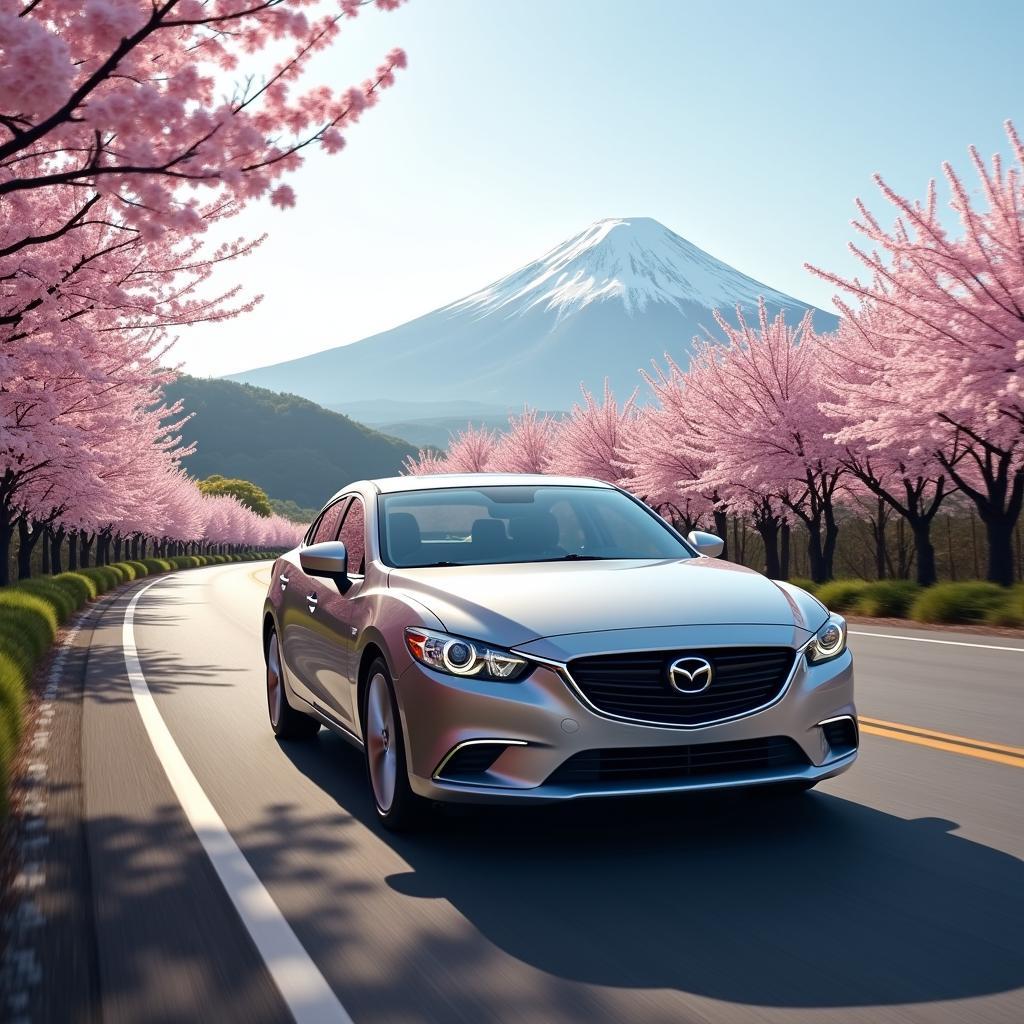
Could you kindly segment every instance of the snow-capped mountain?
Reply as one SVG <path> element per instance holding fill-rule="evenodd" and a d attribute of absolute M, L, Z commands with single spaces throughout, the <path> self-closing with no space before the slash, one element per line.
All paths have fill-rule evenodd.
<path fill-rule="evenodd" d="M 580 383 L 599 391 L 606 377 L 623 398 L 642 382 L 638 372 L 668 352 L 685 366 L 693 337 L 715 327 L 712 312 L 717 307 L 730 316 L 737 304 L 751 314 L 762 295 L 773 312 L 781 309 L 797 320 L 808 306 L 733 269 L 650 218 L 600 220 L 531 263 L 471 295 L 403 325 L 361 341 L 286 362 L 233 375 L 233 379 L 300 394 L 329 407 L 345 409 L 351 404 L 372 402 L 432 404 L 438 416 L 465 400 L 516 410 L 526 403 L 544 409 L 567 409 L 578 399 Z M 817 309 L 814 323 L 820 330 L 834 327 L 835 318 Z"/>
<path fill-rule="evenodd" d="M 781 305 L 792 305 L 795 301 L 741 274 L 650 218 L 601 219 L 526 267 L 446 308 L 488 314 L 523 315 L 539 307 L 564 318 L 594 302 L 618 300 L 630 315 L 642 314 L 650 303 L 668 303 L 683 311 L 685 304 L 697 304 L 708 309 L 756 304 L 759 295 Z"/>

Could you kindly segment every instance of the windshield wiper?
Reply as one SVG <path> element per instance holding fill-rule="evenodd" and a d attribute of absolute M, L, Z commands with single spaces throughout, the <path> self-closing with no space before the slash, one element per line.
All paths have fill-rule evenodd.
<path fill-rule="evenodd" d="M 567 555 L 544 559 L 538 559 L 535 561 L 544 562 L 576 561 L 605 560 L 612 560 L 613 556 L 604 556 L 576 553 L 569 553 Z"/>
<path fill-rule="evenodd" d="M 468 563 L 461 563 L 450 561 L 439 561 L 427 564 L 419 567 L 457 567 L 464 566 Z"/>

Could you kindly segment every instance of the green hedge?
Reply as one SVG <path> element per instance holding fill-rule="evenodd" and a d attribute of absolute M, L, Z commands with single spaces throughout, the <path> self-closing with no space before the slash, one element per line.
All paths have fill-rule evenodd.
<path fill-rule="evenodd" d="M 1009 589 L 991 583 L 972 581 L 939 584 L 922 591 L 910 608 L 910 617 L 917 621 L 931 623 L 1013 625 L 1024 625 L 1024 587 L 1019 585 Z"/>
<path fill-rule="evenodd" d="M 920 622 L 942 624 L 1024 626 L 1024 585 L 1007 588 L 981 581 L 951 582 L 923 588 L 911 581 L 903 580 L 864 581 L 847 579 L 834 581 L 818 586 L 814 593 L 829 609 L 839 612 L 877 617 L 909 618 Z"/>
<path fill-rule="evenodd" d="M 814 595 L 829 609 L 838 612 L 853 612 L 862 592 L 867 585 L 866 581 L 856 580 L 835 580 L 819 586 Z"/>
<path fill-rule="evenodd" d="M 177 569 L 272 557 L 265 554 L 246 553 L 242 555 L 177 556 L 169 559 L 155 558 L 115 563 L 107 566 L 82 568 L 52 576 L 34 578 L 0 589 L 0 820 L 6 812 L 10 763 L 16 752 L 23 725 L 23 713 L 34 670 L 54 642 L 58 627 L 89 601 L 125 582 Z"/>
<path fill-rule="evenodd" d="M 830 609 L 838 612 L 876 617 L 906 617 L 922 590 L 915 582 L 904 580 L 885 580 L 872 582 L 852 580 L 837 580 L 821 585 L 815 595 Z"/>

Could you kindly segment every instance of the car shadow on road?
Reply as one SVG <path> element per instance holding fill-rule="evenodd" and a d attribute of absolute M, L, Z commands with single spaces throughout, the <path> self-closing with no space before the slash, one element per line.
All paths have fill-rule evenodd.
<path fill-rule="evenodd" d="M 821 791 L 781 801 L 758 793 L 658 798 L 635 801 L 584 801 L 555 808 L 443 810 L 426 833 L 394 836 L 379 829 L 365 789 L 360 754 L 323 730 L 317 743 L 285 747 L 292 762 L 349 813 L 382 836 L 411 867 L 385 879 L 393 891 L 422 900 L 447 899 L 491 944 L 557 978 L 591 985 L 674 990 L 746 1004 L 795 1008 L 887 1005 L 960 999 L 1010 991 L 1024 984 L 1020 923 L 1024 916 L 1024 862 L 951 833 L 957 823 L 931 818 L 908 820 Z"/>

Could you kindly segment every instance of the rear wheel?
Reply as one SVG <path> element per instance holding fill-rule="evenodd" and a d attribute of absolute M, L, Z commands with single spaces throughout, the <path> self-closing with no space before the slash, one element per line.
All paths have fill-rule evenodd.
<path fill-rule="evenodd" d="M 365 760 L 369 785 L 379 819 L 384 826 L 395 831 L 409 830 L 422 823 L 427 802 L 413 792 L 409 784 L 405 744 L 393 686 L 385 663 L 379 659 L 370 666 L 362 716 Z"/>
<path fill-rule="evenodd" d="M 289 703 L 282 668 L 280 646 L 276 629 L 272 629 L 268 640 L 266 660 L 267 666 L 267 692 L 268 710 L 271 726 L 276 736 L 281 739 L 310 739 L 318 733 L 320 724 L 317 720 L 293 708 Z"/>

